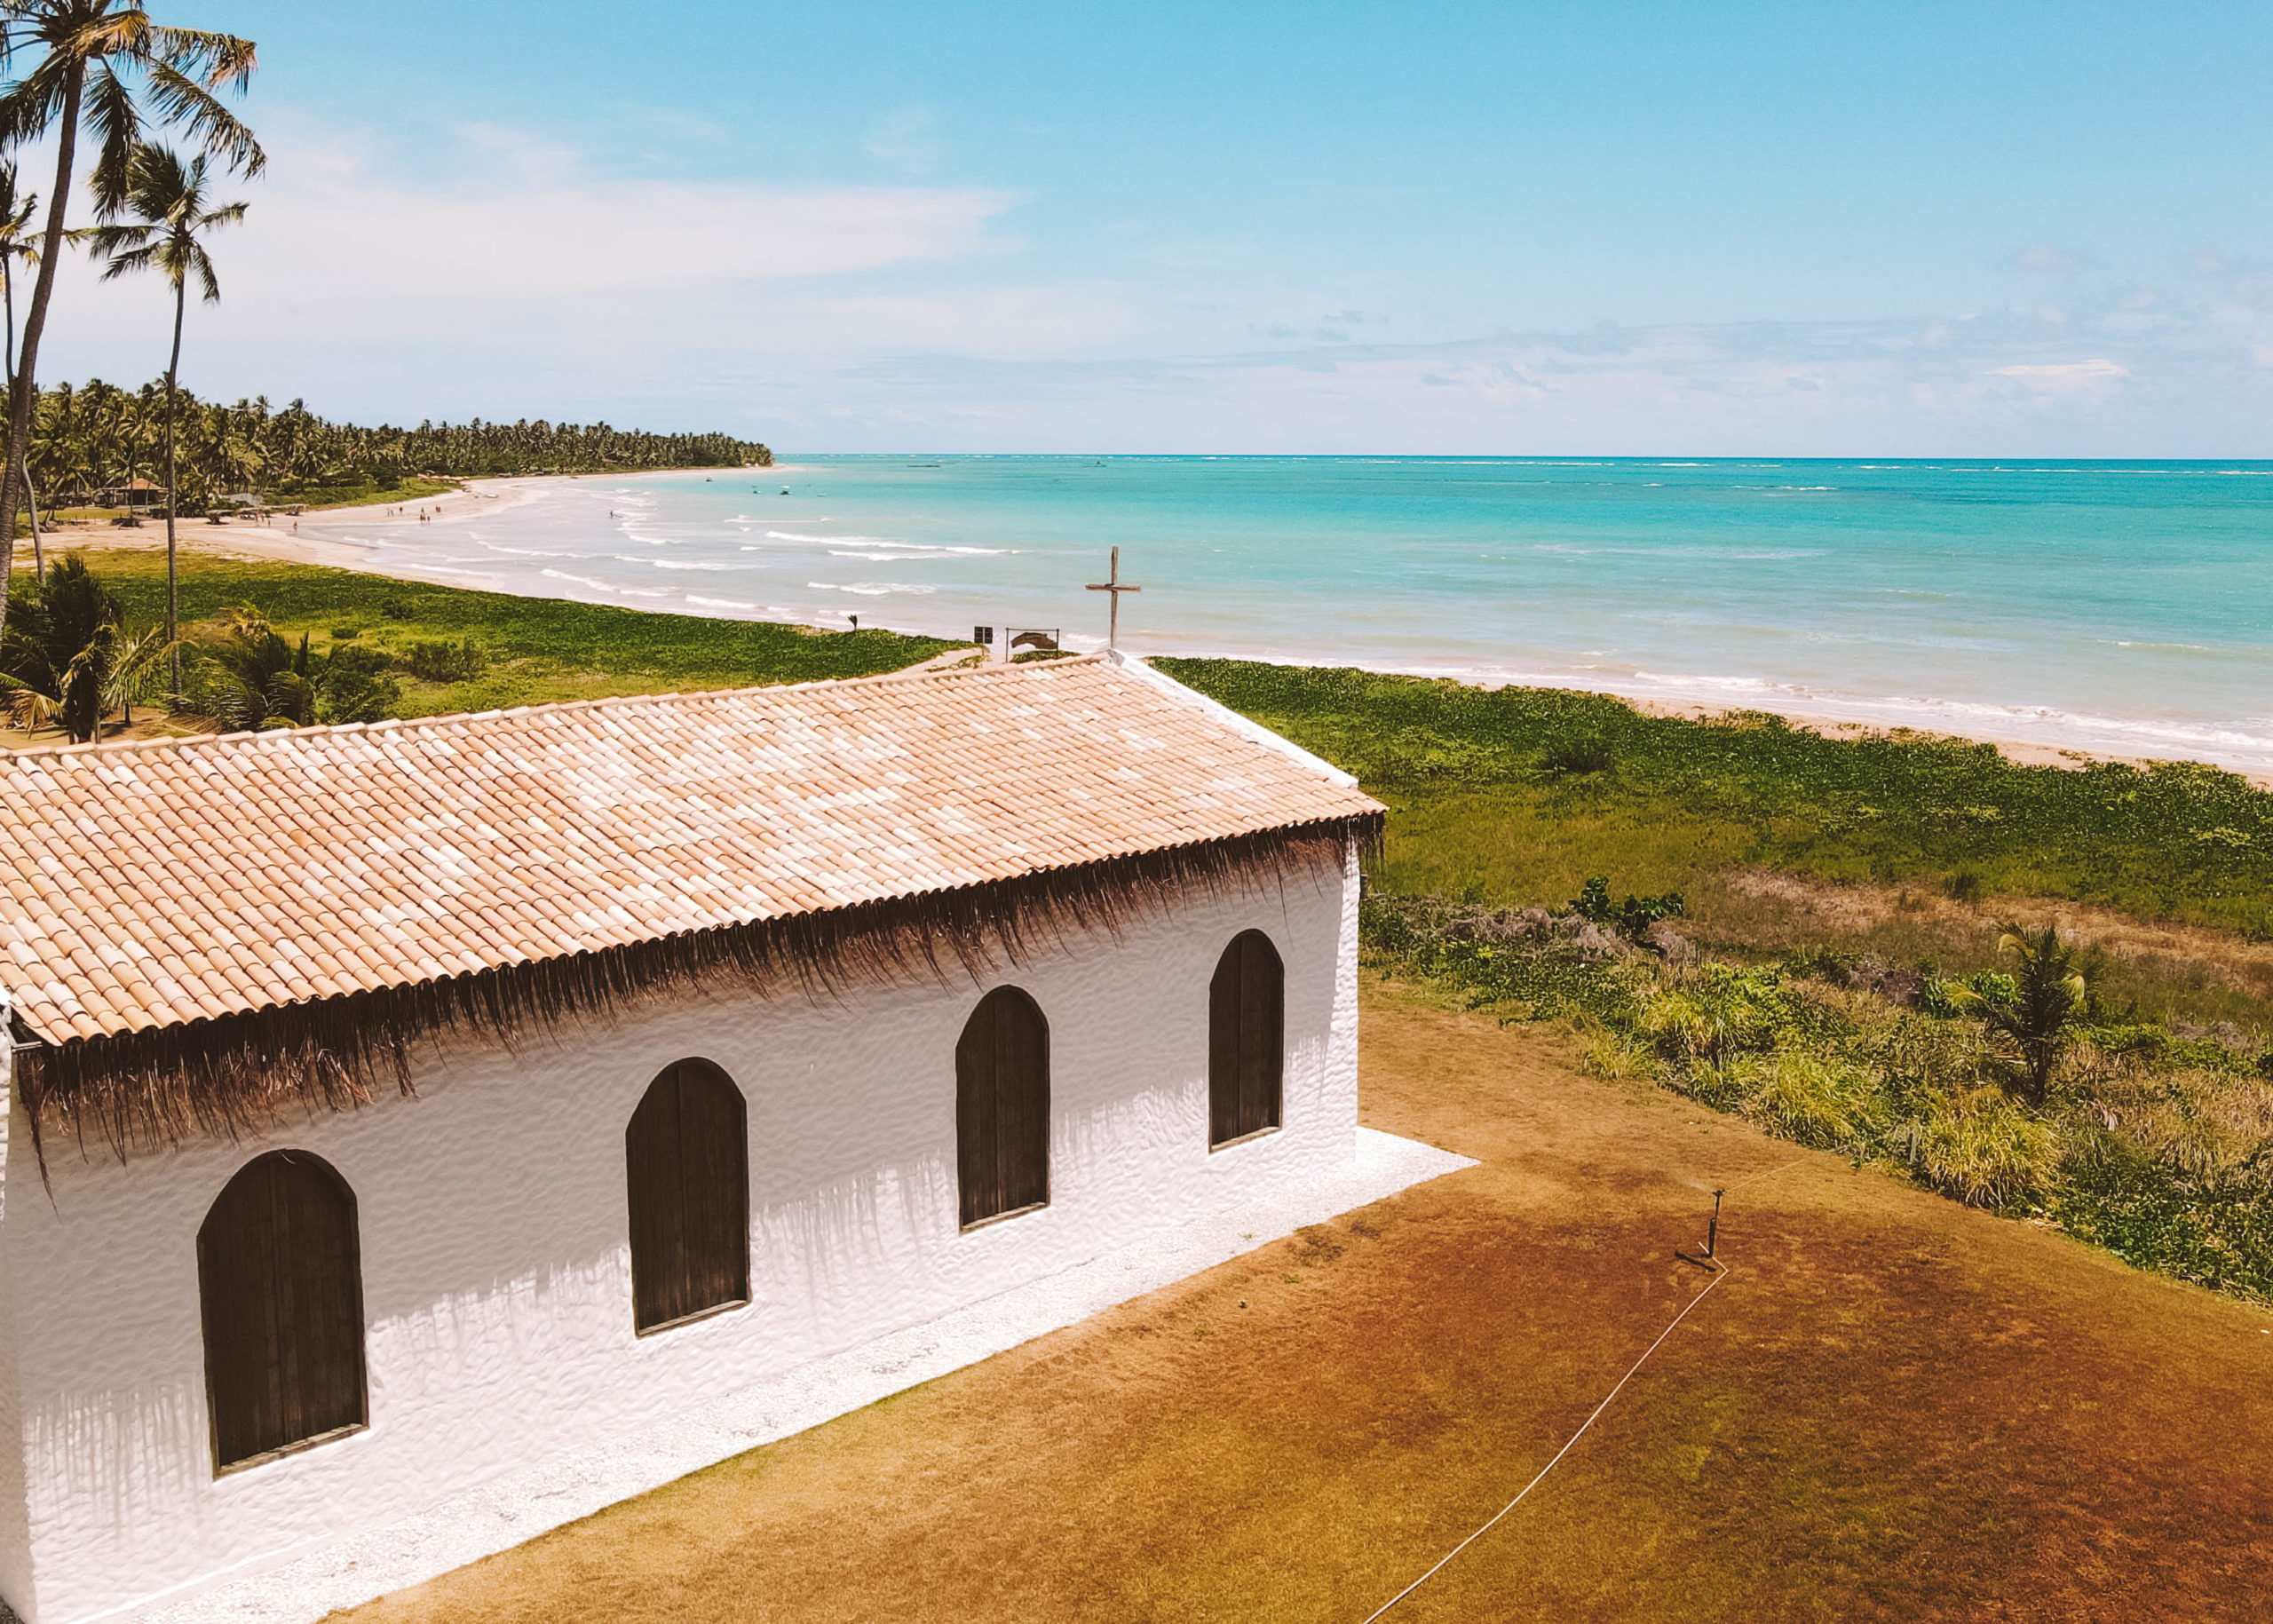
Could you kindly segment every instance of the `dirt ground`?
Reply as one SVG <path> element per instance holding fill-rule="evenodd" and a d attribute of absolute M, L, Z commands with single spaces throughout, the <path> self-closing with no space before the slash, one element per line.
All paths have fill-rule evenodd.
<path fill-rule="evenodd" d="M 1525 1504 L 1390 1616 L 1390 1620 L 2261 1619 L 2273 1532 L 2273 1317 L 2130 1271 L 2055 1233 L 1980 1215 L 1651 1091 L 1580 1078 L 1551 1040 L 1367 988 L 1363 1030 L 1365 1120 L 1482 1161 L 1059 1333 L 346 1615 L 362 1624 L 523 1620 L 1247 1620 L 1358 1624 L 1528 1481 L 1707 1278 L 1672 1255 L 1700 1239 L 1712 1186 L 1730 1187 L 1721 1248 L 1733 1271 Z"/>

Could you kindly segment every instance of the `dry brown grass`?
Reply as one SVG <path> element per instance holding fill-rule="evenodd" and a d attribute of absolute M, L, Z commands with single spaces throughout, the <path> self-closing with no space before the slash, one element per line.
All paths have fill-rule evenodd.
<path fill-rule="evenodd" d="M 1824 947 L 1873 955 L 1899 964 L 1933 960 L 1955 971 L 1996 966 L 1997 921 L 2014 918 L 2052 924 L 2096 955 L 2095 978 L 2106 995 L 2135 999 L 2148 1013 L 2205 1021 L 2229 1019 L 2252 1028 L 2265 1028 L 2273 1016 L 2273 940 L 2251 940 L 2237 933 L 2176 923 L 2143 920 L 2120 910 L 2050 898 L 1992 896 L 1967 903 L 1921 886 L 1828 883 L 1785 871 L 1735 867 L 1694 881 L 1689 897 L 1692 932 L 1727 945 L 1769 952 Z"/>
<path fill-rule="evenodd" d="M 1251 1620 L 1358 1622 L 1527 1480 L 1702 1280 L 1671 1254 L 1698 1238 L 1710 1186 L 1732 1184 L 1723 1248 L 1738 1270 L 1523 1509 L 1390 1617 L 1393 1624 L 1506 1618 L 1601 1620 L 2256 1619 L 2273 1546 L 2273 1318 L 2125 1268 L 2058 1235 L 1990 1217 L 1790 1145 L 1643 1086 L 1583 1079 L 1553 1041 L 1368 987 L 1364 1033 L 1366 1120 L 1480 1158 L 1483 1162 L 855 1414 L 749 1454 L 351 1615 L 360 1624 L 517 1620 Z"/>

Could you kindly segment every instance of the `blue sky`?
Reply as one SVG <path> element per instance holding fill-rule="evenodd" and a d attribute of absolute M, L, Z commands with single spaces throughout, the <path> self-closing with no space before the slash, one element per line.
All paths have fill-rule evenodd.
<path fill-rule="evenodd" d="M 932 449 L 2265 456 L 2273 416 L 2273 123 L 2261 115 L 2273 7 L 2056 5 L 750 5 L 163 0 L 160 16 L 253 36 L 265 65 L 246 107 L 273 157 L 244 231 L 218 245 L 226 298 L 194 318 L 185 376 L 206 391 L 305 395 L 318 409 L 370 416 L 542 415 L 734 428 L 793 450 Z M 44 373 L 147 376 L 163 349 L 157 289 L 67 285 Z"/>

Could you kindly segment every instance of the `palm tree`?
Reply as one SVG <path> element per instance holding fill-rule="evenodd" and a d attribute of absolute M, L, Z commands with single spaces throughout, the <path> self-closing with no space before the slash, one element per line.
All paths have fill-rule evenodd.
<path fill-rule="evenodd" d="M 224 86 L 244 89 L 257 64 L 253 42 L 225 34 L 154 25 L 141 0 L 0 0 L 0 61 L 12 65 L 20 52 L 38 51 L 39 59 L 28 72 L 0 91 L 0 148 L 18 147 L 52 135 L 57 155 L 37 275 L 22 333 L 20 362 L 12 389 L 5 457 L 0 461 L 0 582 L 9 579 L 21 470 L 28 441 L 38 348 L 52 290 L 83 122 L 98 146 L 90 179 L 99 218 L 111 218 L 127 204 L 132 156 L 147 121 L 184 128 L 199 147 L 249 177 L 265 166 L 265 154 L 253 135 L 214 94 Z"/>
<path fill-rule="evenodd" d="M 164 447 L 168 589 L 165 637 L 170 645 L 178 641 L 176 542 L 177 497 L 177 384 L 188 281 L 194 275 L 205 302 L 218 302 L 220 295 L 215 269 L 202 239 L 207 233 L 242 220 L 248 205 L 241 202 L 209 207 L 209 160 L 202 154 L 186 162 L 166 147 L 146 144 L 137 147 L 131 160 L 125 206 L 137 223 L 96 226 L 86 240 L 92 252 L 107 257 L 103 281 L 154 267 L 162 272 L 173 291 L 175 305 L 171 347 L 165 378 Z M 175 693 L 180 693 L 179 652 L 176 647 L 171 666 Z"/>
<path fill-rule="evenodd" d="M 0 685 L 16 725 L 28 732 L 44 725 L 59 725 L 74 742 L 83 742 L 98 735 L 110 676 L 110 658 L 120 617 L 118 604 L 76 554 L 67 555 L 28 592 L 15 594 L 14 613 L 0 642 Z"/>
<path fill-rule="evenodd" d="M 2074 964 L 2074 949 L 2062 940 L 2053 924 L 2033 932 L 2016 923 L 2000 923 L 1998 951 L 2013 953 L 2018 961 L 2013 980 L 2015 991 L 2011 998 L 1992 998 L 1970 988 L 1958 990 L 1952 999 L 1958 1006 L 1979 1015 L 1991 1032 L 2013 1055 L 2012 1079 L 2030 1105 L 2044 1105 L 2056 1065 L 2073 1029 L 2083 1022 L 2089 1003 L 2086 978 Z"/>
<path fill-rule="evenodd" d="M 0 303 L 5 303 L 5 377 L 8 389 L 12 390 L 15 373 L 15 326 L 12 297 L 14 273 L 20 262 L 37 265 L 41 252 L 32 239 L 29 228 L 37 203 L 37 194 L 19 194 L 18 170 L 12 161 L 0 160 Z M 36 495 L 30 496 L 31 537 L 35 556 L 36 575 L 44 575 Z M 28 470 L 19 465 L 28 495 L 32 489 Z"/>

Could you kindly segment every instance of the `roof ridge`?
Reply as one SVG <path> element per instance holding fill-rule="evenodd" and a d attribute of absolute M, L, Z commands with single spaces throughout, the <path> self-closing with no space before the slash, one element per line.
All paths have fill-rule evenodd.
<path fill-rule="evenodd" d="M 308 739 L 351 733 L 400 731 L 531 715 L 659 704 L 665 701 L 810 692 L 820 688 L 851 688 L 867 685 L 980 677 L 1105 663 L 1103 653 L 1093 652 L 1047 661 L 989 661 L 977 666 L 913 667 L 848 677 L 820 678 L 796 683 L 753 684 L 732 688 L 681 690 L 543 702 L 473 712 L 452 712 L 416 717 L 389 717 L 372 722 L 316 724 L 299 727 L 28 747 L 0 752 L 0 771 L 28 757 L 48 758 L 214 748 L 229 741 L 265 738 Z"/>

